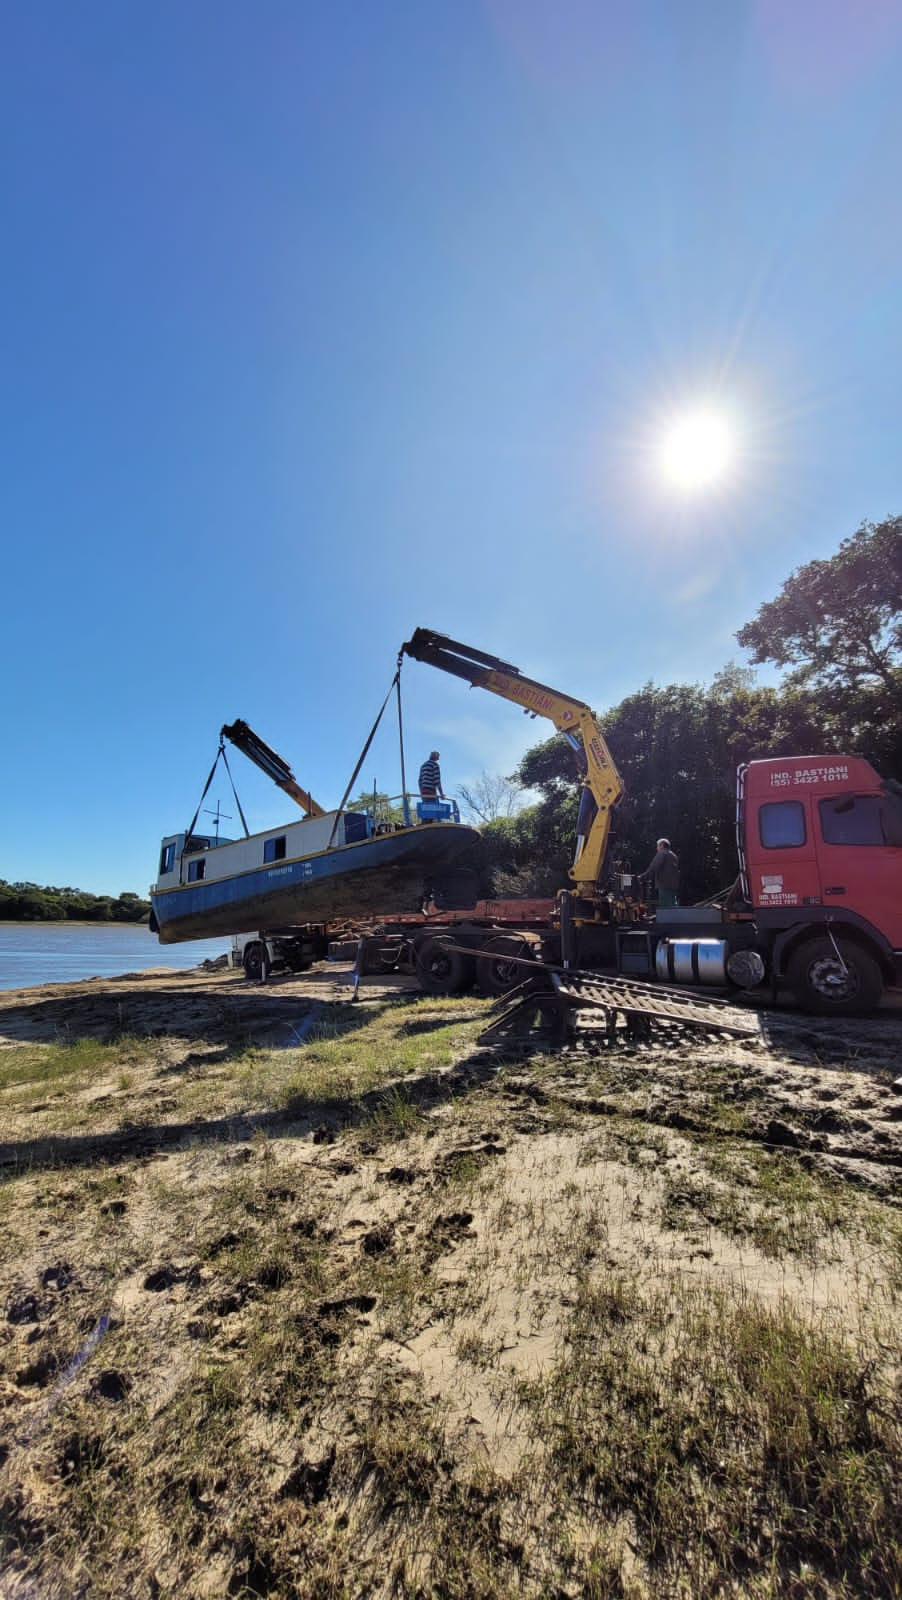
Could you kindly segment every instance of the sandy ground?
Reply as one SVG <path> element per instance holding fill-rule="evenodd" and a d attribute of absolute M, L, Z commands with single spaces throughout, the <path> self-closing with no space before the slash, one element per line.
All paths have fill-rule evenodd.
<path fill-rule="evenodd" d="M 751 1040 L 692 1040 L 693 1058 L 749 1071 L 753 1080 L 759 1130 L 764 1144 L 807 1150 L 813 1158 L 858 1181 L 892 1186 L 902 1178 L 902 1082 L 894 1082 L 902 1073 L 902 997 L 894 992 L 883 1011 L 869 1019 L 821 1020 L 787 1010 L 738 1007 L 725 1018 L 757 1030 Z M 69 1042 L 85 1036 L 107 1041 L 128 1034 L 160 1037 L 174 1059 L 199 1041 L 235 1040 L 236 1035 L 267 1049 L 297 1047 L 310 1008 L 347 1001 L 351 994 L 351 970 L 323 965 L 304 975 L 276 977 L 266 986 L 249 985 L 239 972 L 222 968 L 187 972 L 156 969 L 122 976 L 0 992 L 0 1051 L 25 1043 Z M 617 1109 L 622 1110 L 628 1084 L 638 1071 L 645 1118 L 666 1126 L 693 1126 L 689 1107 L 695 1095 L 680 1071 L 686 1040 L 650 1046 L 641 1057 L 642 1067 L 626 1067 L 617 1075 Z M 366 978 L 361 999 L 417 994 L 413 978 Z M 581 1050 L 564 1053 L 566 1084 L 571 1085 Z M 32 1109 L 32 1129 L 39 1135 L 42 1107 L 37 1100 Z M 159 1131 L 164 1141 L 165 1113 Z M 703 1110 L 695 1120 L 704 1127 Z"/>
<path fill-rule="evenodd" d="M 26 1233 L 1 1270 L 7 1309 L 2 1351 L 0 1476 L 9 1481 L 31 1470 L 34 1506 L 52 1491 L 29 1463 L 59 1368 L 39 1355 L 50 1344 L 70 1285 L 90 1284 L 96 1237 L 65 1211 L 67 1170 L 116 1171 L 122 1199 L 98 1178 L 95 1229 L 113 1218 L 124 1231 L 120 1274 L 107 1308 L 121 1342 L 130 1328 L 138 1354 L 100 1372 L 114 1399 L 139 1390 L 147 1418 L 165 1415 L 203 1339 L 210 1360 L 225 1362 L 242 1344 L 264 1291 L 289 1292 L 276 1280 L 218 1281 L 215 1255 L 199 1250 L 213 1195 L 245 1172 L 279 1201 L 282 1234 L 328 1223 L 323 1305 L 341 1324 L 347 1385 L 369 1394 L 376 1373 L 399 1394 L 423 1393 L 439 1412 L 463 1473 L 484 1465 L 511 1479 L 536 1444 L 514 1397 L 517 1383 L 545 1372 L 560 1353 L 568 1306 L 589 1265 L 609 1278 L 626 1274 L 649 1291 L 730 1289 L 772 1304 L 788 1299 L 858 1338 L 896 1292 L 880 1229 L 902 1201 L 902 1018 L 892 1009 L 868 1020 L 828 1023 L 785 1011 L 736 1011 L 755 1030 L 745 1039 L 687 1036 L 629 1050 L 575 1047 L 557 1056 L 500 1065 L 491 1051 L 474 1048 L 446 1069 L 403 1080 L 405 1097 L 420 1110 L 417 1125 L 394 1150 L 360 1135 L 360 1107 L 352 1118 L 334 1099 L 297 1115 L 229 1100 L 234 1039 L 297 1056 L 308 1020 L 349 999 L 349 972 L 323 968 L 258 989 L 232 971 L 156 972 L 0 993 L 0 1056 L 35 1043 L 154 1036 L 161 1046 L 146 1074 L 78 1089 L 92 1116 L 67 1133 L 58 1098 L 39 1090 L 0 1125 L 0 1174 L 12 1175 L 42 1225 Z M 277 1497 L 299 1473 L 316 1473 L 352 1450 L 349 1423 L 325 1410 L 300 1443 L 269 1408 L 253 1414 L 263 1484 Z M 218 1539 L 190 1573 L 157 1560 L 148 1593 L 238 1593 L 242 1556 Z M 382 1594 L 377 1574 L 395 1528 L 375 1532 L 358 1498 L 342 1498 L 335 1469 L 333 1520 L 362 1550 L 352 1593 Z M 428 1279 L 401 1318 L 388 1290 L 349 1295 L 347 1285 L 366 1260 L 415 1264 Z M 816 1211 L 759 1190 L 738 1223 L 746 1170 L 751 1197 L 760 1159 L 792 1162 L 794 1180 L 824 1182 Z M 223 1105 L 188 1115 L 172 1084 L 222 1085 Z M 413 994 L 410 980 L 372 979 L 361 990 L 361 1023 L 373 1001 Z M 823 1212 L 823 1193 L 872 1209 L 850 1233 Z M 178 1218 L 160 1212 L 163 1189 L 178 1197 Z M 0 1577 L 0 1596 L 29 1592 Z M 43 1198 L 51 1173 L 58 1212 Z"/>

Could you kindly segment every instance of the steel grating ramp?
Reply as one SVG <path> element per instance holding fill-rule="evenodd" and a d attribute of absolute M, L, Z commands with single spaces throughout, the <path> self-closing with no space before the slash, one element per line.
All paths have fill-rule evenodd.
<path fill-rule="evenodd" d="M 529 1047 L 543 1043 L 558 1047 L 577 1042 L 587 1029 L 594 1042 L 611 1044 L 624 1041 L 639 1043 L 678 1034 L 684 1030 L 736 1038 L 757 1037 L 757 1022 L 740 1022 L 729 1002 L 635 979 L 607 977 L 587 971 L 560 971 L 542 967 L 541 972 L 508 992 L 494 1007 L 495 1018 L 479 1036 L 479 1044 Z"/>

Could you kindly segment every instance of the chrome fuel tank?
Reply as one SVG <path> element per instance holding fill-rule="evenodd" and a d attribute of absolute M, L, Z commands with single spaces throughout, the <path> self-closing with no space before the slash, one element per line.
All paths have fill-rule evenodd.
<path fill-rule="evenodd" d="M 726 941 L 714 939 L 669 939 L 660 941 L 656 949 L 655 964 L 657 977 L 664 982 L 718 986 L 726 986 L 728 982 L 726 963 L 728 948 Z"/>

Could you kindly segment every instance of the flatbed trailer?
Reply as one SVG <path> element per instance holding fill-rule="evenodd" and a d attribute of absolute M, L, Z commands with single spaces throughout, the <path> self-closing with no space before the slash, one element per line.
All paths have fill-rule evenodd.
<path fill-rule="evenodd" d="M 761 982 L 765 969 L 761 957 L 754 954 L 755 930 L 748 918 L 735 917 L 726 925 L 721 909 L 709 907 L 674 908 L 629 920 L 567 928 L 567 899 L 481 902 L 472 912 L 448 916 L 387 919 L 378 926 L 349 927 L 328 943 L 329 960 L 353 962 L 357 977 L 395 971 L 415 976 L 425 994 L 454 994 L 472 987 L 489 996 L 501 996 L 521 984 L 533 965 L 590 969 L 617 978 L 701 986 L 726 992 Z M 569 959 L 564 952 L 568 940 L 573 947 Z"/>
<path fill-rule="evenodd" d="M 552 898 L 484 899 L 468 910 L 415 913 L 380 918 L 275 928 L 233 936 L 231 964 L 242 967 L 250 981 L 263 982 L 275 971 L 303 972 L 318 960 L 356 961 L 362 939 L 367 972 L 416 971 L 416 957 L 428 938 L 462 939 L 475 952 L 497 935 L 513 932 L 539 937 L 549 933 L 556 901 Z"/>
<path fill-rule="evenodd" d="M 827 1015 L 856 1015 L 876 1009 L 885 986 L 902 982 L 902 958 L 874 926 L 850 909 L 839 914 L 821 904 L 767 908 L 752 907 L 739 891 L 735 905 L 676 907 L 651 912 L 620 903 L 618 913 L 607 920 L 589 920 L 575 898 L 483 900 L 467 911 L 405 915 L 359 923 L 312 926 L 239 936 L 233 942 L 233 959 L 252 981 L 265 982 L 273 971 L 301 971 L 320 959 L 352 963 L 356 979 L 395 972 L 414 977 L 423 993 L 448 996 L 475 987 L 486 996 L 499 997 L 521 984 L 531 964 L 594 972 L 621 979 L 703 989 L 714 996 L 755 989 L 775 1000 L 779 988 L 789 988 L 801 1009 Z"/>

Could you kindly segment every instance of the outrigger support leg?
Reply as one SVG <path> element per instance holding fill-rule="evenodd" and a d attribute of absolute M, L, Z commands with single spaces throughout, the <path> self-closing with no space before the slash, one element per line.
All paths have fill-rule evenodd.
<path fill-rule="evenodd" d="M 358 999 L 360 982 L 363 974 L 365 961 L 365 951 L 367 940 L 365 935 L 358 937 L 354 966 L 351 973 L 351 977 L 353 984 L 353 991 L 351 997 L 352 1003 Z"/>
<path fill-rule="evenodd" d="M 508 991 L 492 1010 L 501 1014 L 479 1035 L 479 1044 L 508 1044 L 537 1048 L 544 1044 L 552 1048 L 560 1048 L 575 1038 L 575 1019 L 572 1009 L 554 987 L 537 986 L 533 978 Z"/>

